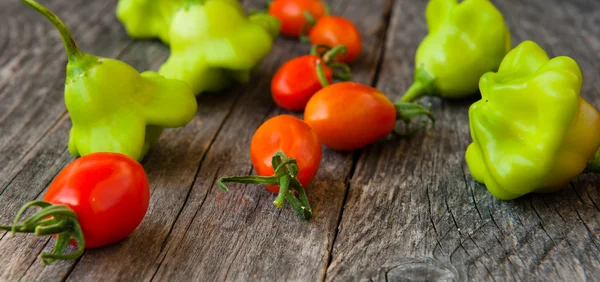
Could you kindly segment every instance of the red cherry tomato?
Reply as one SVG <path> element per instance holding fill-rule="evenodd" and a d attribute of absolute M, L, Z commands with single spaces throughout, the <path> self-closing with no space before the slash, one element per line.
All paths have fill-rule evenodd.
<path fill-rule="evenodd" d="M 333 74 L 332 69 L 324 63 L 323 59 L 315 55 L 306 55 L 291 60 L 287 62 L 278 70 L 273 79 L 271 86 L 272 96 L 274 100 L 279 106 L 288 110 L 295 111 L 303 110 L 311 97 L 315 93 L 323 87 L 319 79 L 316 65 L 320 64 L 328 84 L 332 82 Z"/>
<path fill-rule="evenodd" d="M 396 108 L 385 95 L 373 87 L 351 82 L 343 82 L 331 85 L 319 91 L 309 100 L 304 113 L 304 119 L 317 135 L 321 143 L 335 150 L 354 150 L 365 146 L 387 135 L 394 129 L 396 121 Z"/>
<path fill-rule="evenodd" d="M 269 7 L 269 14 L 279 19 L 282 24 L 281 29 L 281 33 L 287 36 L 294 37 L 299 37 L 303 31 L 309 31 L 304 29 L 309 25 L 303 12 L 308 12 L 316 20 L 317 20 L 326 14 L 326 9 L 323 3 L 318 0 L 274 0 Z"/>
<path fill-rule="evenodd" d="M 103 246 L 117 242 L 125 238 L 132 233 L 141 222 L 148 208 L 149 202 L 149 186 L 147 177 L 142 166 L 135 160 L 125 155 L 114 153 L 94 153 L 79 158 L 64 168 L 56 177 L 45 194 L 44 201 L 54 204 L 63 204 L 68 206 L 76 213 L 84 236 L 86 248 L 93 248 Z"/>
<path fill-rule="evenodd" d="M 318 170 L 322 156 L 321 145 L 316 135 L 308 125 L 303 121 L 290 115 L 281 115 L 272 118 L 263 123 L 255 133 L 251 142 L 250 151 L 252 163 L 258 175 L 265 176 L 271 176 L 274 172 L 272 165 L 272 158 L 277 152 L 281 151 L 289 157 L 297 159 L 298 173 L 297 177 L 301 184 L 305 187 L 312 181 Z M 272 193 L 279 193 L 279 186 L 266 186 Z"/>
<path fill-rule="evenodd" d="M 340 61 L 348 63 L 354 61 L 360 54 L 362 47 L 362 41 L 360 33 L 355 25 L 349 20 L 345 18 L 336 16 L 326 16 L 318 20 L 309 33 L 310 42 L 314 45 L 324 45 L 331 46 L 344 45 L 347 49 L 347 55 L 344 57 L 339 57 Z"/>

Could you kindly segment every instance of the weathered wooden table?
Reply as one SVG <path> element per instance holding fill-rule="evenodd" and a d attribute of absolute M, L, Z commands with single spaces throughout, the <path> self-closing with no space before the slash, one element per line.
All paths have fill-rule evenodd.
<path fill-rule="evenodd" d="M 248 85 L 239 85 L 227 91 L 198 97 L 200 108 L 194 121 L 184 128 L 167 131 L 143 162 L 151 183 L 152 194 L 149 212 L 141 225 L 128 239 L 109 247 L 87 250 L 81 259 L 44 266 L 37 257 L 40 252 L 52 250 L 54 239 L 22 235 L 12 238 L 0 232 L 0 280 L 135 281 L 292 280 L 311 281 L 386 280 L 552 280 L 557 281 L 600 280 L 600 176 L 579 176 L 568 189 L 555 194 L 526 196 L 514 201 L 496 201 L 481 184 L 474 182 L 464 161 L 464 151 L 470 141 L 467 108 L 475 100 L 452 102 L 430 99 L 439 122 L 433 131 L 408 139 L 390 137 L 355 153 L 341 153 L 326 149 L 320 172 L 308 190 L 315 217 L 307 223 L 288 208 L 281 210 L 272 207 L 273 194 L 258 186 L 235 185 L 226 193 L 214 184 L 218 176 L 253 173 L 247 151 L 254 130 L 267 118 L 284 112 L 271 101 L 269 83 L 274 71 L 287 59 L 306 53 L 308 47 L 293 40 L 278 38 L 274 49 Z M 42 17 L 17 0 L 0 1 L 0 222 L 9 223 L 21 205 L 42 195 L 54 176 L 72 159 L 66 148 L 70 123 L 63 99 L 65 57 L 61 41 L 52 26 Z M 411 82 L 416 47 L 427 32 L 424 20 L 425 0 L 330 0 L 332 10 L 355 21 L 364 36 L 364 53 L 353 66 L 356 81 L 376 86 L 393 99 L 398 98 Z M 585 75 L 583 95 L 600 108 L 600 0 L 499 0 L 494 2 L 505 16 L 516 43 L 531 38 L 553 55 L 569 55 L 578 61 Z M 116 1 L 44 0 L 48 7 L 57 12 L 72 29 L 80 46 L 85 52 L 121 59 L 141 70 L 156 69 L 168 55 L 168 48 L 156 41 L 132 41 L 114 16 Z M 244 0 L 246 8 L 261 7 L 263 0 Z"/>

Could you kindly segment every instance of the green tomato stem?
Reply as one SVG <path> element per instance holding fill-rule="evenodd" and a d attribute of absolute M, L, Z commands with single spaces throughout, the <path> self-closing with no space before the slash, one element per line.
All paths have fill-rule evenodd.
<path fill-rule="evenodd" d="M 272 165 L 274 169 L 274 175 L 270 176 L 241 176 L 223 177 L 217 181 L 218 186 L 225 190 L 228 190 L 224 183 L 257 184 L 268 185 L 278 185 L 280 189 L 274 204 L 279 208 L 283 207 L 284 199 L 288 202 L 294 211 L 306 220 L 310 219 L 312 215 L 312 210 L 309 203 L 304 189 L 297 178 L 298 170 L 296 160 L 292 158 L 287 158 L 283 152 L 277 152 L 272 159 Z"/>
<path fill-rule="evenodd" d="M 351 80 L 352 76 L 351 70 L 349 66 L 345 64 L 334 62 L 336 63 L 332 63 L 329 65 L 333 70 L 333 77 L 338 80 L 343 81 L 347 81 Z"/>
<path fill-rule="evenodd" d="M 338 54 L 342 53 L 344 57 L 347 53 L 347 49 L 344 45 L 339 45 L 332 48 L 327 45 L 320 44 L 311 46 L 310 55 L 317 56 L 321 58 L 325 65 L 329 66 L 333 71 L 333 78 L 342 81 L 348 81 L 352 78 L 352 74 L 349 66 L 343 63 L 334 61 Z M 323 87 L 329 86 L 329 82 L 324 74 L 323 65 L 322 61 L 317 61 L 317 74 L 319 81 Z"/>
<path fill-rule="evenodd" d="M 311 26 L 315 24 L 316 24 L 316 20 L 308 11 L 304 11 L 303 14 L 308 24 Z"/>
<path fill-rule="evenodd" d="M 278 185 L 280 180 L 275 176 L 266 177 L 260 176 L 233 176 L 229 177 L 223 177 L 218 180 L 217 184 L 222 190 L 228 191 L 227 186 L 223 183 L 238 183 L 242 184 L 271 185 Z"/>
<path fill-rule="evenodd" d="M 284 201 L 288 192 L 289 189 L 290 179 L 288 176 L 284 176 L 280 178 L 279 189 L 280 189 L 279 193 L 277 197 L 273 203 L 276 207 L 281 208 L 283 207 Z"/>
<path fill-rule="evenodd" d="M 414 118 L 424 116 L 428 119 L 423 122 L 422 125 L 412 130 L 405 134 L 399 134 L 397 131 L 396 134 L 410 136 L 424 129 L 430 120 L 432 129 L 435 125 L 436 120 L 435 117 L 431 111 L 418 104 L 414 103 L 402 102 L 396 102 L 394 105 L 396 109 L 397 115 L 397 120 L 402 121 L 408 125 L 412 122 Z"/>
<path fill-rule="evenodd" d="M 305 17 L 306 21 L 301 30 L 299 36 L 300 41 L 303 43 L 308 43 L 310 42 L 309 33 L 310 29 L 316 24 L 316 20 L 315 19 L 308 11 L 304 11 L 303 16 Z"/>
<path fill-rule="evenodd" d="M 326 3 L 323 3 L 324 11 L 325 9 L 325 14 L 326 16 L 330 16 L 331 14 L 331 10 L 330 6 Z"/>
<path fill-rule="evenodd" d="M 39 236 L 48 235 L 57 235 L 57 239 L 52 253 L 43 253 L 40 255 L 44 263 L 49 264 L 59 260 L 69 260 L 79 258 L 83 253 L 85 249 L 85 240 L 78 219 L 77 215 L 72 209 L 65 205 L 57 204 L 53 204 L 41 201 L 33 201 L 24 205 L 19 211 L 16 216 L 12 226 L 0 226 L 0 230 L 6 230 L 11 232 L 11 237 L 16 233 L 34 233 Z M 26 210 L 31 207 L 37 207 L 42 208 L 27 219 L 20 225 L 18 225 L 19 220 Z M 78 248 L 74 253 L 65 253 L 71 239 L 76 240 Z"/>
<path fill-rule="evenodd" d="M 344 58 L 345 57 L 347 53 L 347 48 L 343 45 L 339 45 L 337 46 L 336 46 L 327 51 L 322 57 L 327 65 L 331 64 L 333 60 L 335 60 L 336 57 L 340 52 Z"/>
<path fill-rule="evenodd" d="M 85 243 L 83 233 L 78 221 L 71 221 L 72 232 L 65 232 L 58 234 L 57 241 L 53 250 L 52 253 L 42 253 L 40 256 L 45 264 L 50 264 L 58 260 L 73 260 L 78 258 L 83 255 L 85 248 L 84 249 Z M 68 246 L 72 238 L 76 241 L 78 247 L 75 252 L 66 254 L 64 251 Z"/>
<path fill-rule="evenodd" d="M 314 44 L 316 45 L 312 45 L 310 51 L 310 55 L 322 57 L 329 51 L 331 50 L 331 47 L 329 45 L 321 44 Z"/>
<path fill-rule="evenodd" d="M 69 62 L 74 61 L 83 56 L 83 53 L 79 49 L 76 44 L 74 40 L 71 32 L 64 22 L 55 14 L 51 11 L 45 7 L 33 0 L 20 0 L 24 3 L 28 5 L 36 10 L 41 14 L 47 18 L 55 27 L 59 32 L 65 47 Z"/>
<path fill-rule="evenodd" d="M 329 86 L 329 82 L 324 72 L 323 65 L 322 67 L 321 59 L 318 59 L 316 65 L 317 76 L 320 83 L 323 88 Z"/>
<path fill-rule="evenodd" d="M 312 210 L 308 201 L 306 193 L 301 184 L 297 178 L 291 178 L 291 185 L 298 194 L 297 198 L 293 191 L 288 191 L 287 196 L 286 194 L 286 199 L 290 204 L 297 214 L 301 215 L 305 219 L 310 219 L 312 215 Z"/>
<path fill-rule="evenodd" d="M 584 169 L 584 173 L 600 173 L 600 149 L 599 149 L 592 160 L 589 162 L 585 170 Z"/>

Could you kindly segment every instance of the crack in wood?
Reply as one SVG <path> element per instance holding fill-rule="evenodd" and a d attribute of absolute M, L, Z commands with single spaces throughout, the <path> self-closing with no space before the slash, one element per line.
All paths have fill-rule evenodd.
<path fill-rule="evenodd" d="M 161 248 L 156 259 L 160 258 L 168 243 L 172 232 L 177 222 L 188 202 L 190 194 L 193 190 L 206 157 L 206 153 L 210 151 L 217 137 L 230 116 L 232 110 L 240 99 L 242 95 L 238 95 L 232 104 L 224 118 L 209 142 L 209 144 L 203 154 L 193 179 L 184 201 L 169 230 L 161 246 Z M 220 168 L 215 171 L 215 173 L 208 192 L 204 196 L 200 204 L 196 210 L 192 219 L 184 231 L 184 238 L 198 213 L 203 206 L 208 196 L 212 191 L 219 176 Z M 158 263 L 154 272 L 149 281 L 154 281 L 155 276 L 159 271 L 165 258 L 167 257 L 169 250 L 167 250 Z"/>

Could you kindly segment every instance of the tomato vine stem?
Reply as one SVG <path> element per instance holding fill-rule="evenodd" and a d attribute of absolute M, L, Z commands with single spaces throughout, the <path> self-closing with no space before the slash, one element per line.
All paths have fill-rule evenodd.
<path fill-rule="evenodd" d="M 349 66 L 343 63 L 337 62 L 335 60 L 341 52 L 342 57 L 345 57 L 347 53 L 347 49 L 344 45 L 339 45 L 332 48 L 327 45 L 318 44 L 312 46 L 310 52 L 311 55 L 316 56 L 320 58 L 316 63 L 317 76 L 322 87 L 326 87 L 330 85 L 328 80 L 325 75 L 323 68 L 323 64 L 331 68 L 333 72 L 333 78 L 342 81 L 348 81 L 352 78 L 352 74 Z"/>
<path fill-rule="evenodd" d="M 78 221 L 77 215 L 70 207 L 60 204 L 53 204 L 42 201 L 33 201 L 25 204 L 18 212 L 11 226 L 0 226 L 1 230 L 10 231 L 11 238 L 16 233 L 35 233 L 36 236 L 57 235 L 57 239 L 52 252 L 50 253 L 43 252 L 40 256 L 42 260 L 45 264 L 50 264 L 58 260 L 70 260 L 75 259 L 81 256 L 85 249 L 85 241 L 82 230 Z M 18 224 L 21 217 L 30 207 L 38 207 L 40 210 L 27 219 L 23 221 L 21 225 Z M 73 238 L 77 244 L 77 251 L 70 253 L 66 253 L 66 249 Z"/>
<path fill-rule="evenodd" d="M 277 208 L 282 208 L 284 204 L 284 199 L 287 201 L 297 214 L 307 220 L 311 218 L 312 212 L 307 196 L 303 187 L 297 178 L 298 170 L 297 164 L 295 158 L 289 158 L 282 152 L 277 152 L 272 159 L 272 165 L 274 169 L 274 175 L 270 176 L 236 176 L 222 177 L 217 181 L 217 185 L 227 192 L 228 188 L 224 183 L 256 184 L 269 185 L 278 185 L 280 189 L 277 197 L 273 203 Z"/>
<path fill-rule="evenodd" d="M 396 102 L 394 105 L 396 109 L 397 116 L 397 120 L 403 121 L 407 125 L 411 123 L 415 117 L 425 116 L 431 123 L 431 129 L 435 126 L 436 119 L 432 112 L 428 109 L 416 103 L 402 102 Z M 395 130 L 394 133 L 400 135 L 409 136 L 413 135 L 427 126 L 428 122 L 426 119 L 422 124 L 422 125 L 407 132 L 409 133 L 401 134 Z"/>

